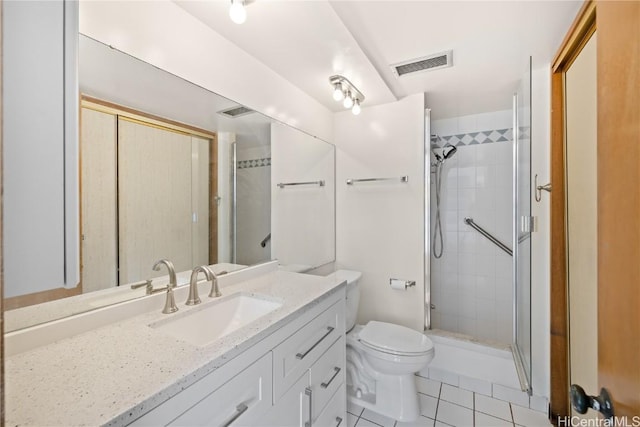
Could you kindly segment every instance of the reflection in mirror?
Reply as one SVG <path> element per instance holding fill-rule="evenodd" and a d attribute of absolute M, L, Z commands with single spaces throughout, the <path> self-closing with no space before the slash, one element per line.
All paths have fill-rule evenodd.
<path fill-rule="evenodd" d="M 187 283 L 190 269 L 198 265 L 214 265 L 217 272 L 234 270 L 275 258 L 293 271 L 305 271 L 333 261 L 335 256 L 334 197 L 335 152 L 332 145 L 285 125 L 94 40 L 81 35 L 79 49 L 79 78 L 82 97 L 80 126 L 81 282 L 70 294 L 75 296 L 63 299 L 57 290 L 19 296 L 5 301 L 11 310 L 5 314 L 6 332 L 146 295 L 144 287 L 130 286 L 152 278 L 154 288 L 167 284 L 166 273 L 152 271 L 151 266 L 161 258 L 171 259 L 178 273 L 178 284 Z M 306 181 L 312 179 L 326 182 L 325 186 L 282 190 L 276 186 L 279 181 Z M 20 285 L 6 282 L 5 287 Z M 12 295 L 21 295 L 18 288 Z"/>

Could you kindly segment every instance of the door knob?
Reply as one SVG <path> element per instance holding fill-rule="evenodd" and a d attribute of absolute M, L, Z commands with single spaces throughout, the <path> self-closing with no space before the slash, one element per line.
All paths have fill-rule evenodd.
<path fill-rule="evenodd" d="M 587 395 L 582 387 L 576 384 L 572 384 L 570 390 L 571 400 L 573 408 L 580 414 L 585 414 L 589 408 L 593 409 L 603 414 L 606 419 L 612 419 L 614 415 L 613 405 L 609 393 L 606 388 L 601 388 L 599 396 L 591 396 Z"/>

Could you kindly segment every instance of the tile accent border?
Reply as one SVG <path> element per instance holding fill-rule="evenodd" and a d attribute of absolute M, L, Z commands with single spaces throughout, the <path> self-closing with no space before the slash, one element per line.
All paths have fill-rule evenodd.
<path fill-rule="evenodd" d="M 513 139 L 513 132 L 512 128 L 507 128 L 503 129 L 497 129 L 443 136 L 436 137 L 432 136 L 431 141 L 431 148 L 440 148 L 447 144 L 459 147 L 489 143 L 504 142 L 511 142 Z M 523 139 L 529 138 L 530 132 L 530 127 L 520 127 L 520 138 Z"/>
<path fill-rule="evenodd" d="M 263 167 L 271 166 L 271 159 L 269 156 L 268 158 L 252 159 L 248 160 L 244 160 L 238 161 L 238 169 L 245 169 Z"/>

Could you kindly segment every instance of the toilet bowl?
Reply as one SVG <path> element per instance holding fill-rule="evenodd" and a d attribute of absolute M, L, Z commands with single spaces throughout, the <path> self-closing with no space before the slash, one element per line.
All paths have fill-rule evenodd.
<path fill-rule="evenodd" d="M 347 397 L 353 403 L 399 421 L 416 421 L 420 414 L 419 403 L 414 374 L 427 366 L 435 355 L 433 343 L 424 334 L 403 326 L 379 321 L 371 321 L 364 325 L 355 325 L 355 318 L 359 301 L 359 280 L 362 273 L 351 271 L 341 270 L 335 273 L 337 280 L 347 280 L 346 322 L 347 334 Z"/>

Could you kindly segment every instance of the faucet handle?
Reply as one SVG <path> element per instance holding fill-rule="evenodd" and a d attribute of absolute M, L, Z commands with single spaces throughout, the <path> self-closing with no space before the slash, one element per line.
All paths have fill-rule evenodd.
<path fill-rule="evenodd" d="M 147 280 L 142 281 L 131 284 L 131 289 L 137 289 L 142 287 L 146 287 L 148 288 L 152 286 L 152 282 L 151 279 L 147 279 Z"/>
<path fill-rule="evenodd" d="M 167 290 L 166 292 L 167 296 L 164 309 L 162 311 L 163 314 L 169 314 L 178 311 L 178 308 L 175 302 L 174 294 L 173 292 L 173 288 L 170 282 L 167 286 Z"/>

